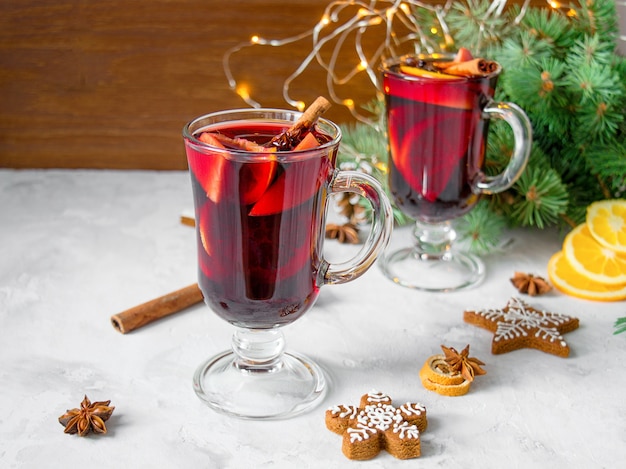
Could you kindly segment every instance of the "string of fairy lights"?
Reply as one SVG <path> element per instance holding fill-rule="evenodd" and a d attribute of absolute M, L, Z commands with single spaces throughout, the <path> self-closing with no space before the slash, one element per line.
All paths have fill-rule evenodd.
<path fill-rule="evenodd" d="M 230 88 L 240 96 L 248 105 L 258 108 L 262 105 L 251 96 L 249 84 L 237 80 L 231 66 L 231 58 L 244 49 L 252 47 L 279 47 L 307 39 L 311 41 L 310 50 L 293 72 L 282 83 L 282 95 L 287 104 L 301 111 L 307 106 L 305 102 L 292 96 L 292 84 L 315 63 L 323 68 L 326 73 L 326 86 L 330 99 L 335 103 L 346 107 L 355 119 L 377 127 L 377 123 L 371 120 L 369 115 L 360 112 L 360 108 L 350 96 L 340 96 L 339 88 L 364 73 L 376 91 L 380 92 L 377 68 L 382 58 L 400 55 L 399 51 L 408 52 L 406 46 L 414 53 L 431 53 L 451 47 L 453 43 L 445 18 L 455 0 L 448 0 L 438 5 L 415 0 L 334 0 L 327 5 L 323 14 L 310 30 L 282 39 L 265 38 L 256 35 L 228 50 L 223 56 L 223 67 Z M 416 20 L 415 13 L 418 8 L 423 9 L 436 17 L 440 30 L 423 31 Z M 508 0 L 493 0 L 481 21 L 501 17 Z M 521 21 L 529 6 L 530 0 L 524 0 L 515 22 Z M 364 46 L 365 36 L 374 37 L 378 45 L 373 48 Z M 552 8 L 561 8 L 560 4 L 555 0 L 547 0 Z M 344 54 L 346 47 L 353 48 L 354 54 Z M 353 55 L 352 63 L 346 64 L 346 55 Z M 443 38 L 444 44 L 432 42 Z M 337 63 L 341 52 L 341 64 Z"/>

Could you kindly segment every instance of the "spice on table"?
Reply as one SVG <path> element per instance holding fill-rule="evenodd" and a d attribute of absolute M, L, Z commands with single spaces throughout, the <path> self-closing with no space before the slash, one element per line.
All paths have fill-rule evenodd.
<path fill-rule="evenodd" d="M 481 365 L 485 365 L 482 361 L 474 357 L 469 357 L 469 344 L 464 348 L 462 352 L 458 352 L 452 347 L 447 347 L 442 345 L 441 347 L 445 355 L 445 361 L 450 367 L 451 371 L 459 373 L 468 381 L 473 382 L 475 375 L 483 375 L 487 372 L 481 368 Z"/>
<path fill-rule="evenodd" d="M 335 224 L 329 223 L 326 227 L 326 237 L 330 239 L 337 239 L 341 243 L 358 244 L 360 241 L 358 233 L 359 231 L 358 227 L 354 224 L 350 223 L 346 223 L 342 225 Z"/>
<path fill-rule="evenodd" d="M 357 224 L 366 219 L 365 208 L 357 202 L 359 202 L 360 197 L 349 193 L 343 193 L 340 198 L 336 202 L 339 214 L 347 218 L 349 223 Z"/>
<path fill-rule="evenodd" d="M 79 436 L 86 436 L 91 430 L 95 433 L 106 434 L 107 430 L 104 422 L 108 420 L 116 407 L 109 405 L 111 401 L 98 401 L 93 403 L 85 396 L 79 407 L 69 410 L 59 418 L 59 422 L 65 427 L 64 433 L 73 434 L 78 433 Z"/>
<path fill-rule="evenodd" d="M 179 312 L 187 308 L 203 301 L 203 296 L 197 283 L 196 283 L 175 291 L 174 291 L 111 316 L 111 322 L 114 328 L 123 334 L 125 334 L 166 316 Z"/>
<path fill-rule="evenodd" d="M 510 279 L 511 283 L 517 288 L 519 292 L 533 296 L 540 295 L 549 292 L 552 288 L 550 284 L 542 277 L 527 273 L 519 272 L 515 272 L 514 277 Z"/>

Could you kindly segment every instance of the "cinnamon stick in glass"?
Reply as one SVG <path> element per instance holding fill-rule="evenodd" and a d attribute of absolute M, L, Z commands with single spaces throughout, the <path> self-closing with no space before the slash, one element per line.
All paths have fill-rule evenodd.
<path fill-rule="evenodd" d="M 114 328 L 123 334 L 130 332 L 156 320 L 183 310 L 193 305 L 203 301 L 203 297 L 197 283 L 196 283 L 144 303 L 117 314 L 111 316 L 111 322 Z"/>
<path fill-rule="evenodd" d="M 323 96 L 319 96 L 304 112 L 296 122 L 291 127 L 272 138 L 268 146 L 280 149 L 292 150 L 311 129 L 321 115 L 331 107 L 331 103 Z"/>
<path fill-rule="evenodd" d="M 483 76 L 494 72 L 498 67 L 497 62 L 480 58 L 476 58 L 468 61 L 459 62 L 435 63 L 435 66 L 448 74 L 460 76 L 465 76 L 469 77 L 474 76 Z"/>

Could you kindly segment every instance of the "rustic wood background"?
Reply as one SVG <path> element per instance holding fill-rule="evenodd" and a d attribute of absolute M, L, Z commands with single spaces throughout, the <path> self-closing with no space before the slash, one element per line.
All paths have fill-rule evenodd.
<path fill-rule="evenodd" d="M 329 0 L 45 0 L 3 0 L 0 4 L 0 167 L 31 168 L 113 168 L 186 169 L 181 133 L 182 125 L 198 115 L 217 110 L 248 106 L 229 88 L 222 66 L 222 56 L 229 48 L 246 41 L 254 34 L 274 38 L 283 38 L 311 29 L 321 16 Z M 292 73 L 310 49 L 310 40 L 284 47 L 258 47 L 236 56 L 233 66 L 238 78 L 251 83 L 253 96 L 265 106 L 287 107 L 281 96 L 283 80 Z M 313 70 L 297 82 L 293 96 L 310 103 L 315 96 L 326 93 L 325 76 L 320 68 Z M 349 93 L 365 100 L 372 96 L 372 88 L 366 81 L 352 85 Z M 350 114 L 340 106 L 333 106 L 326 116 L 338 122 L 351 121 Z"/>

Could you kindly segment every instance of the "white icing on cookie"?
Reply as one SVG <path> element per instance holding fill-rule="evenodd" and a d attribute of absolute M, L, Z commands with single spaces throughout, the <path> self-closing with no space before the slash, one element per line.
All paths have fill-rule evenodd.
<path fill-rule="evenodd" d="M 375 391 L 371 391 L 371 392 L 367 394 L 367 402 L 382 403 L 380 402 L 391 403 L 391 399 L 390 396 L 386 395 L 386 394 Z"/>
<path fill-rule="evenodd" d="M 341 418 L 355 419 L 358 409 L 356 406 L 350 406 L 338 405 L 330 408 L 329 410 L 333 415 L 337 415 Z"/>
<path fill-rule="evenodd" d="M 348 428 L 347 432 L 350 437 L 350 442 L 352 443 L 356 441 L 361 441 L 369 439 L 370 435 L 376 434 L 377 430 L 361 423 L 357 423 L 355 427 Z"/>
<path fill-rule="evenodd" d="M 534 336 L 548 342 L 552 343 L 558 341 L 562 347 L 568 346 L 555 326 L 568 322 L 572 318 L 565 315 L 532 309 L 528 307 L 524 302 L 517 298 L 511 298 L 504 309 L 489 309 L 478 311 L 478 314 L 493 322 L 498 321 L 497 328 L 494 335 L 494 341 L 498 342 L 502 340 L 511 340 L 515 338 L 528 336 L 528 332 L 533 329 L 536 329 Z"/>
<path fill-rule="evenodd" d="M 420 435 L 419 431 L 416 425 L 410 425 L 407 421 L 402 421 L 402 422 L 394 424 L 393 429 L 393 433 L 398 433 L 399 439 L 419 439 Z"/>
<path fill-rule="evenodd" d="M 413 403 L 407 402 L 406 404 L 402 405 L 398 410 L 407 415 L 420 415 L 426 410 L 424 406 L 418 403 Z"/>

